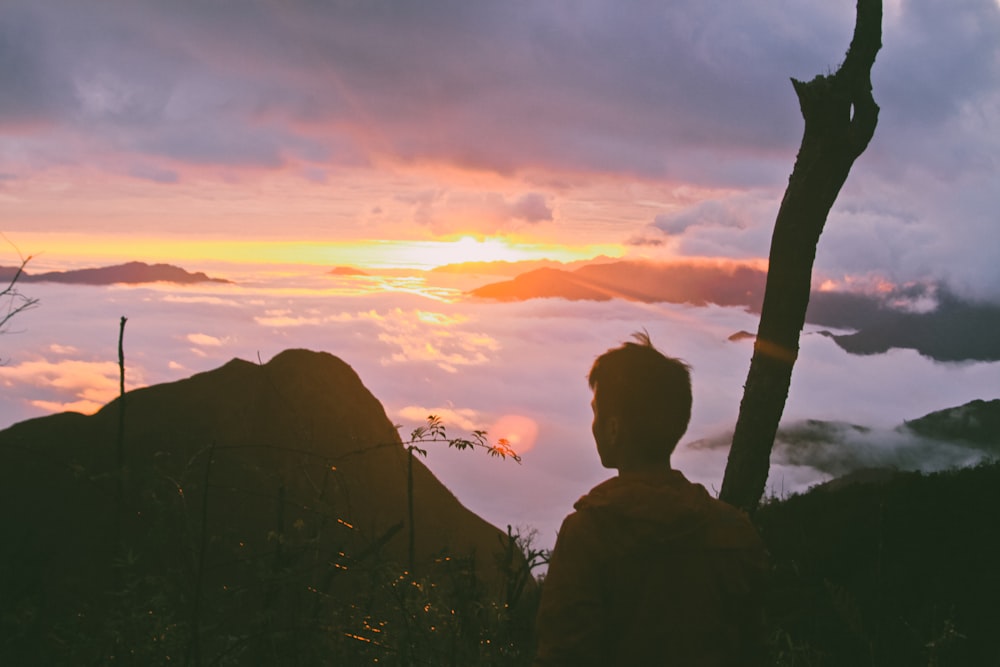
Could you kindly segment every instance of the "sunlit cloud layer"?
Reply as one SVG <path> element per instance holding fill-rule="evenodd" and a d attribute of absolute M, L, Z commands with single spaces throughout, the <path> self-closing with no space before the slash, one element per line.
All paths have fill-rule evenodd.
<path fill-rule="evenodd" d="M 590 394 L 585 377 L 595 357 L 645 327 L 659 348 L 692 364 L 695 400 L 693 420 L 684 444 L 724 436 L 735 422 L 753 343 L 727 340 L 733 332 L 755 329 L 755 317 L 740 308 L 624 302 L 572 302 L 555 299 L 500 303 L 432 299 L 409 290 L 349 295 L 323 288 L 318 277 L 304 273 L 299 289 L 290 278 L 259 287 L 219 285 L 115 288 L 44 284 L 30 286 L 43 305 L 18 319 L 18 332 L 0 338 L 8 365 L 0 368 L 0 424 L 68 409 L 89 413 L 118 394 L 117 338 L 120 316 L 128 316 L 124 341 L 127 388 L 175 380 L 221 366 L 234 357 L 264 362 L 288 347 L 329 351 L 352 365 L 405 437 L 432 414 L 441 417 L 450 435 L 461 436 L 483 428 L 494 442 L 505 437 L 524 460 L 519 464 L 429 443 L 426 462 L 462 502 L 494 523 L 536 527 L 549 545 L 558 525 L 577 497 L 609 474 L 599 466 L 590 431 Z M 886 430 L 927 413 L 980 398 L 993 399 L 1000 384 L 1000 363 L 937 364 L 908 349 L 870 356 L 850 356 L 828 338 L 806 328 L 785 414 L 785 424 L 808 419 L 846 422 Z M 848 460 L 933 465 L 956 463 L 969 453 L 925 444 L 915 447 L 897 437 L 849 439 Z M 776 494 L 800 490 L 829 477 L 835 449 L 827 445 L 813 461 L 776 457 L 768 488 Z M 674 463 L 692 478 L 717 491 L 725 463 L 725 449 L 694 449 L 685 444 L 675 453 Z M 223 288 L 228 296 L 220 306 L 216 296 Z M 886 447 L 866 453 L 865 447 Z"/>

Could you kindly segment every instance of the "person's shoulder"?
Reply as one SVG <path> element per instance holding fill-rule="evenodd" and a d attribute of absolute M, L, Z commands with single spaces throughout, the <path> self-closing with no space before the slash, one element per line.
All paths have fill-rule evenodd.
<path fill-rule="evenodd" d="M 711 517 L 712 528 L 710 532 L 721 542 L 721 546 L 752 552 L 764 553 L 765 547 L 757 529 L 746 512 L 722 500 L 709 496 L 707 503 L 711 508 L 707 515 Z"/>
<path fill-rule="evenodd" d="M 554 564 L 562 568 L 570 567 L 570 563 L 575 563 L 572 568 L 584 563 L 593 563 L 604 562 L 609 552 L 608 538 L 609 534 L 607 528 L 593 512 L 576 510 L 565 517 L 557 533 L 555 546 L 550 559 L 550 571 Z"/>
<path fill-rule="evenodd" d="M 609 496 L 614 495 L 621 485 L 621 479 L 616 476 L 605 480 L 592 488 L 575 502 L 573 506 L 576 511 L 588 509 L 605 504 Z"/>

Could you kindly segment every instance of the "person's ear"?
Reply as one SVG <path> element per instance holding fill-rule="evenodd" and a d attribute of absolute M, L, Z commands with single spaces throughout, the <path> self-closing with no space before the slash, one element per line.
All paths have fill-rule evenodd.
<path fill-rule="evenodd" d="M 620 424 L 619 419 L 615 416 L 613 416 L 607 419 L 607 430 L 609 442 L 613 447 L 617 448 L 620 432 Z"/>

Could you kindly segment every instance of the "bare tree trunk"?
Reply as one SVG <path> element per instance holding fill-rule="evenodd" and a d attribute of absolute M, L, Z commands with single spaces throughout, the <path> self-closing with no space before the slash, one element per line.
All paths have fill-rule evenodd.
<path fill-rule="evenodd" d="M 806 125 L 800 148 L 776 221 L 771 244 L 767 280 L 759 328 L 720 495 L 721 499 L 752 513 L 764 492 L 768 473 L 770 453 L 787 396 L 809 298 L 813 263 L 819 238 L 829 212 L 856 158 L 865 150 L 875 131 L 879 109 L 871 94 L 871 68 L 881 44 L 882 0 L 858 0 L 854 36 L 843 63 L 834 75 L 818 75 L 809 83 L 792 80 Z"/>
<path fill-rule="evenodd" d="M 125 551 L 122 542 L 122 524 L 125 513 L 125 438 L 124 434 L 125 424 L 125 366 L 123 340 L 127 317 L 121 316 L 120 323 L 118 346 L 119 384 L 118 425 L 116 445 L 116 461 L 117 465 L 116 482 L 116 503 L 115 548 Z"/>

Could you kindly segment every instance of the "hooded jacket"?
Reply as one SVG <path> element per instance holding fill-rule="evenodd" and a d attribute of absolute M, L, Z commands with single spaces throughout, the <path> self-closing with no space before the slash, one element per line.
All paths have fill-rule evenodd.
<path fill-rule="evenodd" d="M 654 472 L 624 473 L 595 487 L 574 505 L 575 511 L 563 521 L 544 581 L 537 623 L 538 646 L 534 667 L 656 665 L 712 666 L 761 664 L 765 653 L 762 611 L 762 592 L 767 563 L 763 543 L 743 512 L 711 497 L 703 486 L 691 483 L 677 470 L 663 470 Z"/>

